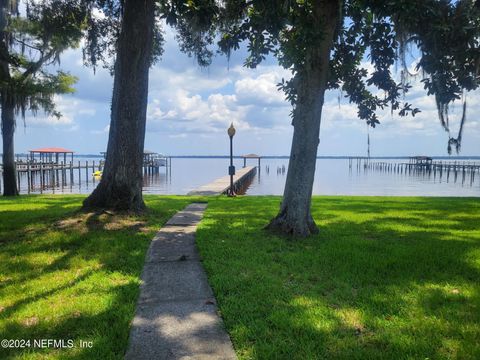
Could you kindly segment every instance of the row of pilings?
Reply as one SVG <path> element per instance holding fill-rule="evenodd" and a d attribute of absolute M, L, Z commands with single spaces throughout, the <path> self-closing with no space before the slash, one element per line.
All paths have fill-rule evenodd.
<path fill-rule="evenodd" d="M 85 186 L 87 190 L 90 182 L 94 184 L 100 180 L 100 174 L 96 176 L 96 172 L 102 172 L 105 161 L 101 160 L 100 161 L 70 162 L 49 163 L 20 161 L 16 161 L 17 183 L 19 191 L 26 191 L 26 193 L 48 191 L 58 189 L 80 187 Z M 161 167 L 150 164 L 144 164 L 143 167 L 144 176 L 158 174 Z M 167 174 L 171 172 L 171 158 L 167 158 L 165 166 Z M 1 175 L 0 178 L 0 189 L 3 184 L 1 184 Z"/>
<path fill-rule="evenodd" d="M 262 169 L 258 166 L 254 166 L 252 169 L 239 179 L 234 182 L 234 193 L 238 195 L 245 195 L 253 180 L 255 176 L 258 172 L 258 176 L 260 177 L 260 169 Z M 228 192 L 224 192 L 225 195 Z"/>
<path fill-rule="evenodd" d="M 20 162 L 16 164 L 18 188 L 20 191 L 24 188 L 20 185 L 25 181 L 28 183 L 26 187 L 27 193 L 39 191 L 41 193 L 45 190 L 60 188 L 71 188 L 75 185 L 82 186 L 82 181 L 88 187 L 89 183 L 99 181 L 100 178 L 92 175 L 97 171 L 102 171 L 104 163 L 103 161 L 87 161 L 82 164 L 79 160 L 77 164 L 71 161 L 66 163 L 62 162 L 58 163 L 32 163 L 28 162 L 24 163 Z"/>
<path fill-rule="evenodd" d="M 351 171 L 354 167 L 357 171 L 375 171 L 387 173 L 402 174 L 416 176 L 432 177 L 439 180 L 445 179 L 448 183 L 452 178 L 455 183 L 461 178 L 462 184 L 466 183 L 474 184 L 476 178 L 480 178 L 480 163 L 472 161 L 444 161 L 440 160 L 427 163 L 418 164 L 413 162 L 392 162 L 373 160 L 369 158 L 358 157 L 356 158 L 349 158 L 349 168 Z"/>

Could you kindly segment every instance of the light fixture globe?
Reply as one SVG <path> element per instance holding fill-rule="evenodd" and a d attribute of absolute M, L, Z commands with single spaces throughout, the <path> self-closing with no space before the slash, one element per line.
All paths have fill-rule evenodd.
<path fill-rule="evenodd" d="M 230 138 L 233 138 L 234 134 L 235 136 L 236 131 L 233 125 L 233 121 L 227 131 L 227 132 Z"/>

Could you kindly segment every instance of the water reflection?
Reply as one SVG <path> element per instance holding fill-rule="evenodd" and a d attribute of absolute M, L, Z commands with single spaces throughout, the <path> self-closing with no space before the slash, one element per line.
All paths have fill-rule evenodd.
<path fill-rule="evenodd" d="M 422 168 L 422 167 L 407 166 L 408 160 L 359 161 L 346 159 L 317 159 L 315 179 L 313 187 L 313 194 L 324 195 L 363 195 L 430 196 L 480 196 L 480 169 L 471 170 L 467 167 L 476 164 L 480 166 L 480 162 L 465 161 L 449 162 L 442 161 L 443 168 L 436 166 Z M 280 169 L 288 169 L 288 160 L 280 159 L 265 159 L 264 174 L 261 181 L 251 185 L 247 193 L 251 195 L 282 195 L 287 173 Z M 453 167 L 446 167 L 447 164 L 456 164 L 456 172 Z"/>

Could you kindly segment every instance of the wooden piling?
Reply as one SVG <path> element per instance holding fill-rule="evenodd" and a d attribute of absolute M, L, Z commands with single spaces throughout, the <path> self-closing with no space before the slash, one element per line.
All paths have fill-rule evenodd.
<path fill-rule="evenodd" d="M 28 193 L 30 193 L 31 183 L 31 178 L 30 165 L 30 161 L 27 160 L 27 185 Z M 20 192 L 20 189 L 19 190 Z"/>
<path fill-rule="evenodd" d="M 50 177 L 51 175 L 50 181 L 52 188 L 55 186 L 55 180 L 54 165 L 52 162 L 50 165 Z"/>
<path fill-rule="evenodd" d="M 15 163 L 15 172 L 17 180 L 18 186 L 17 188 L 19 192 L 20 190 L 20 175 L 18 171 L 17 170 L 17 166 Z"/>

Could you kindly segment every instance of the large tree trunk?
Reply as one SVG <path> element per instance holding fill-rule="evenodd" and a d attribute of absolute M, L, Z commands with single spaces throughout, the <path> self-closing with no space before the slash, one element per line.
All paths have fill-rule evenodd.
<path fill-rule="evenodd" d="M 317 44 L 308 48 L 306 52 L 304 67 L 296 73 L 294 82 L 297 93 L 297 101 L 293 115 L 293 122 L 294 130 L 290 157 L 285 188 L 282 203 L 279 213 L 270 223 L 267 228 L 274 231 L 296 236 L 305 236 L 319 232 L 311 215 L 311 200 L 314 178 L 322 109 L 324 101 L 324 94 L 326 90 L 330 53 L 340 14 L 340 0 L 335 0 L 314 1 L 314 14 L 315 20 L 321 33 Z"/>
<path fill-rule="evenodd" d="M 90 196 L 84 202 L 84 209 L 97 208 L 138 212 L 142 211 L 145 207 L 142 195 L 142 170 L 148 91 L 148 75 L 151 62 L 154 22 L 154 0 L 126 0 L 124 6 L 124 10 L 121 33 L 118 41 L 117 56 L 115 64 L 114 84 L 108 145 L 105 165 L 100 183 Z"/>
<path fill-rule="evenodd" d="M 2 100 L 2 114 L 1 112 L 2 130 L 3 153 L 2 157 L 3 171 L 3 196 L 11 196 L 18 195 L 16 176 L 14 145 L 15 118 L 14 111 L 14 106 L 7 100 Z"/>
<path fill-rule="evenodd" d="M 7 89 L 4 88 L 0 93 L 1 105 L 1 121 L 3 152 L 2 158 L 3 170 L 3 196 L 9 196 L 18 195 L 15 164 L 14 144 L 15 116 L 14 105 Z M 0 82 L 7 83 L 10 79 L 10 72 L 8 62 L 9 52 L 8 35 L 5 30 L 7 26 L 7 15 L 11 5 L 10 0 L 0 0 Z"/>

